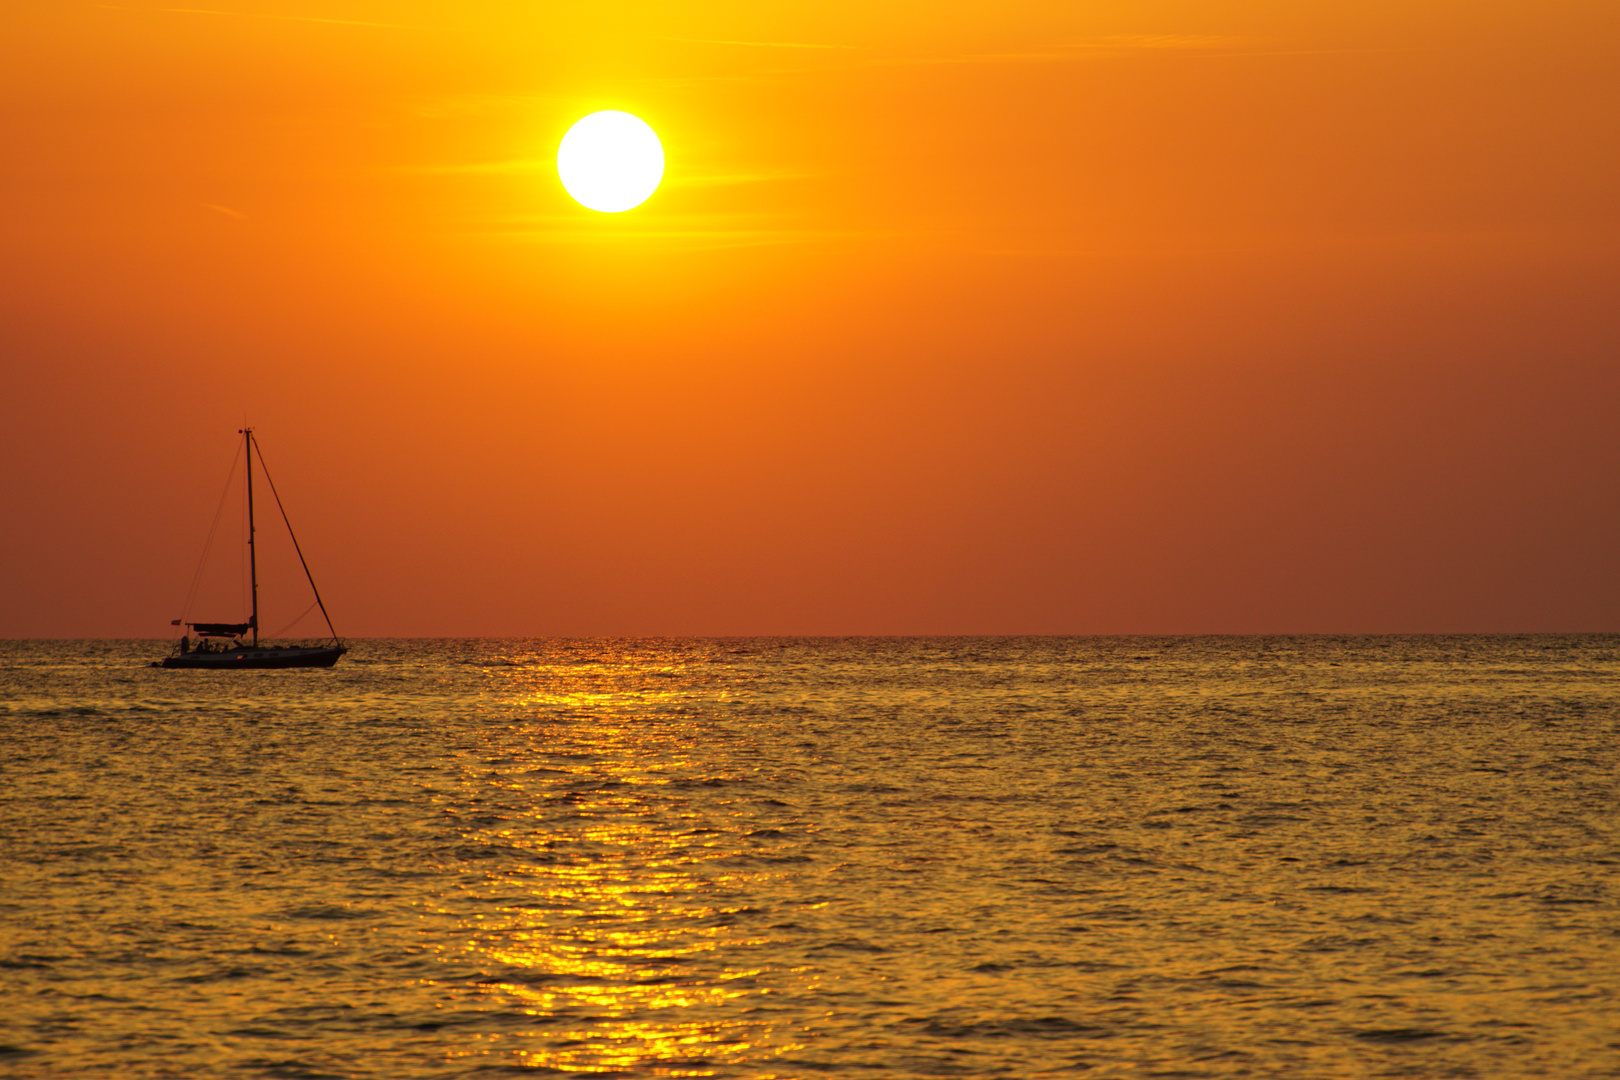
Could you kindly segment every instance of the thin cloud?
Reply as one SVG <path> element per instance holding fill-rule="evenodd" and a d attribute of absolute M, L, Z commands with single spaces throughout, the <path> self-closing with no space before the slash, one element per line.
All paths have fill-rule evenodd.
<path fill-rule="evenodd" d="M 678 175 L 666 178 L 665 183 L 675 186 L 696 187 L 705 187 L 728 186 L 762 182 L 810 178 L 814 174 L 793 172 L 782 172 L 778 173 L 757 173 L 710 175 Z"/>
<path fill-rule="evenodd" d="M 916 234 L 889 231 L 780 228 L 756 216 L 714 215 L 682 215 L 661 225 L 650 222 L 644 227 L 633 226 L 630 222 L 604 221 L 586 224 L 578 214 L 528 214 L 493 217 L 467 222 L 467 227 L 457 230 L 461 235 L 481 238 L 493 242 L 547 245 L 603 245 L 648 244 L 668 250 L 717 250 L 909 237 Z"/>
<path fill-rule="evenodd" d="M 692 250 L 708 250 L 805 244 L 845 238 L 849 235 L 834 232 L 757 229 L 655 228 L 630 230 L 581 228 L 573 221 L 573 228 L 537 227 L 513 227 L 472 230 L 472 234 L 499 241 L 547 245 L 617 245 L 647 243 Z"/>
<path fill-rule="evenodd" d="M 234 209 L 224 206 L 207 202 L 199 204 L 209 209 L 235 218 L 246 220 L 248 216 Z"/>
<path fill-rule="evenodd" d="M 528 110 L 556 103 L 561 100 L 554 96 L 544 95 L 461 94 L 457 95 L 440 95 L 418 101 L 411 108 L 415 115 L 435 119 L 499 115 L 517 110 Z"/>
<path fill-rule="evenodd" d="M 858 50 L 864 47 L 835 44 L 790 42 L 773 42 L 717 39 L 698 39 L 657 35 L 641 35 L 647 39 L 684 43 L 748 47 L 811 50 Z"/>
<path fill-rule="evenodd" d="M 153 13 L 158 12 L 291 21 L 338 25 L 401 29 L 432 29 L 422 26 L 302 16 L 223 11 L 214 9 L 150 8 L 136 8 L 116 5 L 98 4 L 93 6 L 102 9 Z"/>
<path fill-rule="evenodd" d="M 403 171 L 411 173 L 434 175 L 480 174 L 519 174 L 557 168 L 553 159 L 531 159 L 513 161 L 446 165 L 405 167 Z"/>
<path fill-rule="evenodd" d="M 1100 53 L 1151 51 L 1209 51 L 1256 44 L 1252 39 L 1209 35 L 1118 34 L 1074 41 L 1055 43 L 1050 47 L 1036 51 L 1017 51 L 925 57 L 897 57 L 877 62 L 885 64 L 912 65 L 1039 63 L 1070 62 Z"/>
<path fill-rule="evenodd" d="M 1086 50 L 1206 50 L 1258 45 L 1254 39 L 1227 36 L 1172 34 L 1115 34 L 1067 43 L 1067 47 Z"/>
<path fill-rule="evenodd" d="M 1393 46 L 1358 48 L 1288 48 L 1282 43 L 1269 43 L 1262 39 L 1209 35 L 1169 35 L 1119 34 L 1062 43 L 1045 50 L 935 56 L 891 57 L 869 61 L 877 65 L 946 65 L 1036 63 L 1068 63 L 1112 53 L 1170 52 L 1207 57 L 1240 57 L 1342 55 L 1429 51 L 1426 46 Z"/>
<path fill-rule="evenodd" d="M 880 66 L 916 66 L 1056 62 L 1066 62 L 1076 59 L 1076 54 L 1071 52 L 1009 52 L 1007 53 L 959 54 L 942 56 L 896 57 L 873 60 L 872 64 Z"/>
<path fill-rule="evenodd" d="M 754 72 L 744 75 L 711 75 L 676 77 L 641 77 L 634 80 L 640 85 L 665 89 L 681 89 L 712 85 L 718 83 L 741 83 L 764 84 L 782 76 L 808 73 L 809 68 L 763 72 Z"/>
<path fill-rule="evenodd" d="M 1411 52 L 1427 52 L 1436 51 L 1441 46 L 1388 46 L 1382 47 L 1322 49 L 1274 49 L 1243 51 L 1211 51 L 1205 54 L 1212 57 L 1239 57 L 1345 55 L 1380 54 Z"/>
<path fill-rule="evenodd" d="M 1068 43 L 1069 48 L 1087 51 L 1154 51 L 1171 50 L 1201 53 L 1205 55 L 1237 57 L 1331 55 L 1423 51 L 1423 47 L 1386 46 L 1357 48 L 1329 48 L 1307 49 L 1285 47 L 1287 43 L 1269 42 L 1263 39 L 1209 35 L 1161 35 L 1119 34 Z"/>

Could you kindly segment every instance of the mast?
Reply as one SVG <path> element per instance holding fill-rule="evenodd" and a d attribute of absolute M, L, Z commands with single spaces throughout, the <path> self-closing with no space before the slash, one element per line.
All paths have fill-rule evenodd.
<path fill-rule="evenodd" d="M 250 564 L 251 606 L 250 626 L 252 630 L 254 647 L 258 647 L 258 603 L 253 495 L 252 444 L 252 428 L 245 428 L 240 430 L 244 435 L 244 453 L 247 460 L 246 484 L 248 517 L 248 540 Z"/>

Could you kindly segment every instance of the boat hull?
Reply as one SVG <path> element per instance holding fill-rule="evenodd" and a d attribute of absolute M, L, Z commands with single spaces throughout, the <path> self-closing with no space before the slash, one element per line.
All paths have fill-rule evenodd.
<path fill-rule="evenodd" d="M 234 649 L 224 652 L 194 652 L 174 655 L 164 658 L 159 666 L 166 668 L 217 670 L 253 670 L 318 667 L 330 669 L 347 650 L 343 647 L 307 647 L 290 646 Z"/>

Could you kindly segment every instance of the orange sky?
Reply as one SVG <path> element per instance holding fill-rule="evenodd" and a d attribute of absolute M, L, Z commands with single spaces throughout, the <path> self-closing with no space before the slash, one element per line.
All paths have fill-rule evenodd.
<path fill-rule="evenodd" d="M 1620 629 L 1620 304 L 1615 300 L 1620 229 L 1620 7 L 1606 3 L 835 3 L 232 2 L 88 4 L 11 0 L 0 12 L 4 288 L 0 292 L 0 637 L 165 635 L 185 595 L 243 417 L 255 424 L 340 631 L 350 635 L 1351 632 Z M 602 216 L 570 202 L 554 176 L 555 143 L 580 115 L 612 107 L 641 115 L 666 143 L 666 185 L 639 210 Z M 270 594 L 264 624 L 297 613 Z"/>

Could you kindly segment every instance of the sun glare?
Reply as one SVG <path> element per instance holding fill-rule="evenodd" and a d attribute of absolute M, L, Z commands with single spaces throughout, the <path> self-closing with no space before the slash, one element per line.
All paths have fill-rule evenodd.
<path fill-rule="evenodd" d="M 664 172 L 663 148 L 655 132 L 641 119 L 622 111 L 601 111 L 583 117 L 568 130 L 558 148 L 557 163 L 559 180 L 570 195 L 587 208 L 606 213 L 620 213 L 644 203 L 658 187 Z"/>

